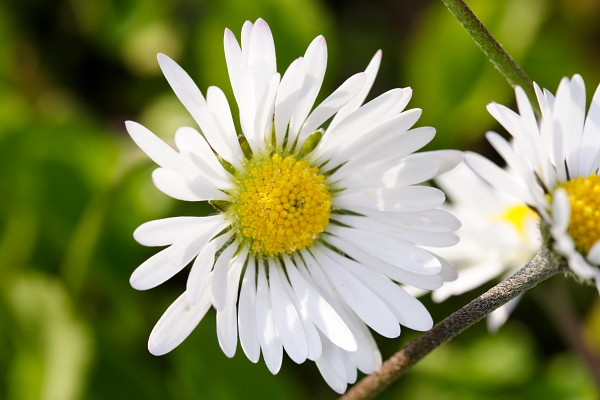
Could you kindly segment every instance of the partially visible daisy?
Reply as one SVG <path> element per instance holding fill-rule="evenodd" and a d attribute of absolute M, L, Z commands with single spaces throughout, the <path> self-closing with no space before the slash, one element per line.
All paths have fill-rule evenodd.
<path fill-rule="evenodd" d="M 209 87 L 205 98 L 190 77 L 174 61 L 162 54 L 157 59 L 173 90 L 201 128 L 201 133 L 186 126 L 175 133 L 177 152 L 140 124 L 127 121 L 127 129 L 135 142 L 160 166 L 152 175 L 157 187 L 170 196 L 185 201 L 210 201 L 216 208 L 215 215 L 199 217 L 175 217 L 145 223 L 133 233 L 137 241 L 147 246 L 168 246 L 137 268 L 130 279 L 133 287 L 142 290 L 160 285 L 193 261 L 185 292 L 168 308 L 149 336 L 149 352 L 158 356 L 174 349 L 192 332 L 212 305 L 216 310 L 218 341 L 226 356 L 234 356 L 239 338 L 242 350 L 253 363 L 262 356 L 272 374 L 280 370 L 284 350 L 296 364 L 313 359 L 327 383 L 340 394 L 357 377 L 357 369 L 370 374 L 381 365 L 381 356 L 368 327 L 386 337 L 398 337 L 401 325 L 418 330 L 430 330 L 433 321 L 425 307 L 395 282 L 434 290 L 455 274 L 445 261 L 418 245 L 447 246 L 456 244 L 457 219 L 438 208 L 444 201 L 444 194 L 437 189 L 419 184 L 456 165 L 463 156 L 451 151 L 411 154 L 433 139 L 435 131 L 429 127 L 411 129 L 421 114 L 419 109 L 404 110 L 411 96 L 411 89 L 393 89 L 363 105 L 380 64 L 381 52 L 377 52 L 365 71 L 352 76 L 313 110 L 326 68 L 327 49 L 324 37 L 318 36 L 309 46 L 304 56 L 294 61 L 281 77 L 277 71 L 273 38 L 266 22 L 261 19 L 243 25 L 240 45 L 232 32 L 226 29 L 224 41 L 227 66 L 239 112 L 240 132 L 236 129 L 227 99 L 218 87 Z"/>
<path fill-rule="evenodd" d="M 450 296 L 465 293 L 495 278 L 504 278 L 512 274 L 532 259 L 540 247 L 539 216 L 522 201 L 491 186 L 474 173 L 467 165 L 462 163 L 455 168 L 435 179 L 452 202 L 444 208 L 461 220 L 461 228 L 457 231 L 460 241 L 456 246 L 438 249 L 437 253 L 453 264 L 459 271 L 457 280 L 446 284 L 432 293 L 432 298 L 439 303 Z M 488 319 L 488 328 L 494 332 L 505 322 L 519 299 L 515 298 L 505 305 L 492 312 Z"/>
<path fill-rule="evenodd" d="M 600 166 L 600 89 L 596 90 L 586 116 L 586 98 L 584 81 L 578 74 L 571 79 L 563 78 L 554 97 L 549 91 L 535 87 L 542 118 L 537 122 L 532 106 L 521 88 L 515 89 L 519 114 L 494 102 L 487 107 L 490 112 L 512 136 L 510 143 L 492 131 L 487 134 L 488 140 L 511 167 L 517 172 L 517 176 L 511 176 L 488 160 L 476 154 L 467 154 L 466 159 L 470 166 L 491 184 L 514 195 L 537 211 L 552 235 L 554 249 L 565 257 L 571 270 L 582 279 L 594 281 L 600 291 L 600 177 L 598 173 Z"/>

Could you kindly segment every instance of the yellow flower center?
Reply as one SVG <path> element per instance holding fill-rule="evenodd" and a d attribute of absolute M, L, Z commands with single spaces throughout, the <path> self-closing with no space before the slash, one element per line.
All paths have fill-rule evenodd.
<path fill-rule="evenodd" d="M 326 228 L 329 222 L 331 207 L 331 196 L 329 188 L 325 183 L 325 177 L 320 173 L 318 168 L 311 167 L 306 160 L 298 160 L 292 156 L 282 157 L 279 153 L 265 159 L 252 161 L 237 178 L 236 191 L 231 195 L 232 201 L 227 214 L 235 221 L 234 225 L 240 235 L 247 240 L 253 253 L 264 255 L 273 255 L 283 253 L 290 253 L 310 246 Z"/>
<path fill-rule="evenodd" d="M 527 239 L 527 225 L 533 221 L 537 221 L 539 218 L 538 214 L 526 205 L 524 204 L 517 204 L 507 208 L 503 213 L 498 216 L 497 220 L 503 222 L 507 222 L 511 224 L 519 233 L 523 239 Z"/>
<path fill-rule="evenodd" d="M 592 247 L 600 238 L 600 177 L 595 174 L 593 174 L 586 178 L 581 177 L 570 180 L 563 184 L 558 186 L 566 190 L 569 197 L 571 208 L 571 215 L 568 230 L 568 232 L 575 242 L 577 249 L 586 255 Z"/>

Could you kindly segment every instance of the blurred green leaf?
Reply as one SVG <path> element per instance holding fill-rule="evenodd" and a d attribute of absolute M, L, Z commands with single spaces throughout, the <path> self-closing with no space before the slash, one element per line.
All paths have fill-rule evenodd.
<path fill-rule="evenodd" d="M 408 62 L 408 71 L 409 81 L 414 90 L 414 105 L 421 106 L 424 110 L 421 123 L 436 127 L 438 133 L 433 144 L 438 148 L 460 148 L 480 137 L 492 121 L 485 110 L 485 106 L 492 101 L 506 103 L 512 96 L 512 90 L 450 13 L 443 8 L 431 6 L 415 39 Z M 531 47 L 539 32 L 541 26 L 547 17 L 547 3 L 540 0 L 480 1 L 468 1 L 470 5 L 478 16 L 510 54 L 519 62 Z"/>
<path fill-rule="evenodd" d="M 3 282 L 3 291 L 6 303 L 12 315 L 13 322 L 9 327 L 13 331 L 14 349 L 10 366 L 8 370 L 8 382 L 7 399 L 22 400 L 34 399 L 49 400 L 73 400 L 79 398 L 85 390 L 87 373 L 93 352 L 93 341 L 90 331 L 77 315 L 71 300 L 60 281 L 40 273 L 23 271 L 18 275 L 13 275 L 10 280 Z"/>

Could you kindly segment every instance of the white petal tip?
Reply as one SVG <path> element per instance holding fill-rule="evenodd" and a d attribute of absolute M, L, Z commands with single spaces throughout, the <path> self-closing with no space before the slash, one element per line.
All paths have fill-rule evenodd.
<path fill-rule="evenodd" d="M 180 68 L 176 61 L 173 60 L 173 59 L 166 55 L 162 53 L 158 53 L 157 58 L 160 67 L 163 72 L 163 74 L 166 74 L 166 70 L 167 71 L 174 67 L 178 67 Z"/>
<path fill-rule="evenodd" d="M 144 290 L 139 286 L 139 282 L 138 284 L 137 279 L 135 279 L 133 275 L 130 278 L 129 282 L 131 287 L 137 290 Z"/>
<path fill-rule="evenodd" d="M 265 27 L 268 28 L 269 28 L 269 26 L 267 22 L 262 18 L 258 18 L 254 24 L 254 28 L 264 29 Z"/>
<path fill-rule="evenodd" d="M 144 126 L 137 122 L 129 120 L 128 120 L 126 121 L 125 122 L 125 127 L 127 131 L 132 138 L 137 135 L 138 136 L 142 134 L 139 130 L 148 130 Z"/>
<path fill-rule="evenodd" d="M 428 331 L 434 326 L 432 318 L 428 321 L 423 323 L 423 325 L 418 326 L 413 329 L 419 331 L 425 332 L 423 331 Z"/>
<path fill-rule="evenodd" d="M 156 344 L 149 341 L 148 344 L 148 350 L 152 355 L 157 356 L 161 356 L 166 354 L 171 351 L 171 350 L 163 348 L 160 346 Z"/>
<path fill-rule="evenodd" d="M 147 279 L 143 279 L 145 277 L 138 273 L 136 273 L 137 270 L 132 273 L 132 274 L 129 280 L 129 282 L 132 288 L 139 291 L 143 291 L 156 287 L 157 285 L 148 284 Z"/>
<path fill-rule="evenodd" d="M 324 46 L 322 47 L 326 46 L 326 40 L 324 36 L 323 35 L 319 35 L 313 41 L 312 43 L 313 45 Z"/>

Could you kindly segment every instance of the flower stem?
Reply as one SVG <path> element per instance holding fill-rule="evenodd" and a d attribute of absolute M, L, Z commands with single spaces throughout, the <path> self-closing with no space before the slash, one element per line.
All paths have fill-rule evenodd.
<path fill-rule="evenodd" d="M 441 0 L 445 5 L 469 34 L 478 46 L 496 68 L 505 78 L 511 86 L 520 86 L 524 89 L 532 104 L 537 104 L 536 97 L 532 81 L 524 71 L 504 49 L 463 0 Z"/>
<path fill-rule="evenodd" d="M 544 246 L 528 264 L 512 276 L 494 287 L 451 315 L 386 361 L 379 370 L 361 380 L 344 395 L 340 400 L 356 400 L 371 399 L 382 391 L 433 350 L 454 337 L 502 305 L 541 282 L 562 271 L 567 271 L 565 261 Z"/>
<path fill-rule="evenodd" d="M 590 347 L 584 336 L 584 328 L 573 303 L 567 292 L 567 288 L 564 281 L 553 282 L 553 285 L 548 285 L 545 291 L 541 291 L 537 293 L 537 297 L 550 317 L 561 332 L 565 340 L 587 366 L 596 383 L 596 387 L 600 389 L 600 360 Z"/>

